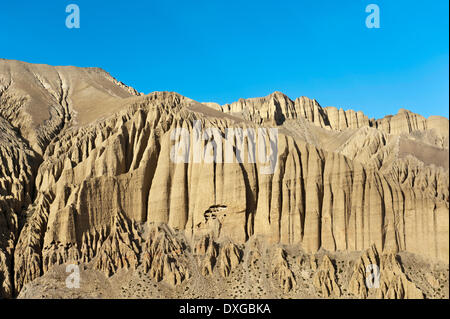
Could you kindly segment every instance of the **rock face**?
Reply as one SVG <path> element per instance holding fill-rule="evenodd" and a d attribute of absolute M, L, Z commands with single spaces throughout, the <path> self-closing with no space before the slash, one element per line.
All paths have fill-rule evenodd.
<path fill-rule="evenodd" d="M 423 299 L 423 293 L 417 288 L 415 284 L 408 280 L 394 254 L 387 254 L 380 257 L 375 247 L 372 247 L 365 252 L 355 266 L 354 271 L 349 283 L 349 291 L 360 298 L 368 298 L 368 290 L 375 288 L 377 298 L 400 299 Z M 367 275 L 368 271 L 372 275 L 370 281 L 370 285 L 367 284 L 368 277 Z"/>
<path fill-rule="evenodd" d="M 294 275 L 289 267 L 288 261 L 286 259 L 286 254 L 284 250 L 280 248 L 278 248 L 275 253 L 273 260 L 272 269 L 272 276 L 276 278 L 280 283 L 284 291 L 284 292 L 288 292 L 294 288 L 296 284 L 296 281 Z"/>
<path fill-rule="evenodd" d="M 292 101 L 278 91 L 265 98 L 248 99 L 222 106 L 213 103 L 201 104 L 175 93 L 157 92 L 144 96 L 114 79 L 102 70 L 90 68 L 55 67 L 0 60 L 0 297 L 14 297 L 27 285 L 60 264 L 73 263 L 92 264 L 93 268 L 111 277 L 122 269 L 132 271 L 140 267 L 156 281 L 163 281 L 174 287 L 187 281 L 198 272 L 207 278 L 217 271 L 226 278 L 243 264 L 252 264 L 241 247 L 254 237 L 267 244 L 301 247 L 305 254 L 364 251 L 372 248 L 387 258 L 376 257 L 381 268 L 390 274 L 382 281 L 383 287 L 379 297 L 420 297 L 418 293 L 399 269 L 394 257 L 397 252 L 408 252 L 448 265 L 449 232 L 448 119 L 436 117 L 425 118 L 405 110 L 394 116 L 372 121 L 360 112 L 320 106 L 317 101 L 302 97 Z M 281 247 L 272 256 L 272 273 L 286 294 L 298 288 L 298 279 Z M 341 296 L 333 264 L 327 256 L 319 262 L 314 284 L 323 297 Z M 276 143 L 273 171 L 267 172 L 267 161 L 252 158 L 253 150 L 260 151 Z M 250 137 L 266 128 L 277 128 L 276 140 L 265 134 L 257 136 L 259 143 L 253 144 Z M 357 275 L 351 284 L 356 296 L 367 297 Z M 231 128 L 243 133 L 224 140 Z M 365 260 L 358 269 L 366 267 Z"/>
<path fill-rule="evenodd" d="M 313 282 L 316 288 L 321 292 L 322 296 L 327 297 L 333 296 L 334 297 L 341 297 L 341 291 L 336 281 L 335 268 L 331 261 L 327 255 L 325 255 L 322 260 L 321 264 L 314 276 Z"/>
<path fill-rule="evenodd" d="M 401 108 L 396 116 L 389 115 L 379 120 L 370 119 L 360 111 L 346 110 L 341 109 L 331 106 L 322 108 L 316 100 L 312 100 L 306 97 L 299 97 L 294 102 L 281 92 L 274 92 L 268 96 L 260 98 L 241 99 L 231 104 L 219 105 L 215 103 L 203 103 L 206 105 L 226 113 L 240 114 L 245 118 L 258 124 L 265 122 L 281 124 L 287 120 L 303 118 L 317 126 L 324 128 L 341 131 L 348 129 L 356 129 L 367 126 L 376 128 L 384 132 L 392 134 L 397 134 L 417 132 L 429 130 L 433 130 L 436 135 L 442 139 L 441 144 L 446 144 L 448 150 L 448 119 L 438 116 L 432 116 L 427 119 L 422 116 Z"/>

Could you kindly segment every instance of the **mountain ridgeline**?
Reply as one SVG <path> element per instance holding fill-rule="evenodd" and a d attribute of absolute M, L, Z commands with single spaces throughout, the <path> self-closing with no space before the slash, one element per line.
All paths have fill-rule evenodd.
<path fill-rule="evenodd" d="M 302 96 L 293 101 L 279 91 L 262 98 L 242 99 L 230 104 L 200 103 L 173 92 L 156 92 L 145 95 L 125 85 L 98 68 L 56 67 L 0 59 L 0 297 L 28 296 L 23 291 L 49 274 L 60 265 L 71 263 L 83 264 L 111 279 L 121 270 L 140 271 L 156 282 L 163 282 L 176 289 L 217 273 L 221 277 L 237 276 L 242 267 L 253 276 L 258 273 L 257 263 L 266 260 L 267 276 L 277 283 L 283 296 L 302 293 L 325 297 L 370 297 L 372 292 L 365 288 L 365 269 L 368 264 L 379 264 L 382 284 L 373 296 L 383 298 L 446 297 L 437 292 L 442 281 L 448 283 L 449 236 L 449 151 L 448 118 L 436 116 L 427 118 L 404 109 L 380 119 L 370 119 L 361 112 L 321 106 L 317 101 Z M 277 129 L 276 168 L 271 174 L 262 174 L 262 163 L 234 154 L 233 161 L 194 161 L 197 152 L 208 152 L 209 138 L 202 139 L 200 149 L 186 146 L 188 160 L 180 163 L 170 160 L 175 141 L 173 132 L 181 128 L 191 136 L 197 134 L 197 122 L 202 132 L 213 128 L 223 136 L 229 127 L 251 132 L 260 128 Z M 397 256 L 405 253 L 447 267 L 447 274 L 424 284 L 408 272 Z M 341 276 L 337 256 L 353 256 Z M 243 140 L 243 154 L 251 153 L 249 136 Z M 305 269 L 316 274 L 307 280 L 301 277 Z M 238 139 L 232 139 L 232 147 L 237 148 Z"/>

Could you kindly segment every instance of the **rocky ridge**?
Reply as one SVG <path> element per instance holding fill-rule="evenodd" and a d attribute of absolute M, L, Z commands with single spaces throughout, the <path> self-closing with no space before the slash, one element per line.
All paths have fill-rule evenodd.
<path fill-rule="evenodd" d="M 260 246 L 273 245 L 266 271 L 285 295 L 304 288 L 301 269 L 316 273 L 308 278 L 319 297 L 346 297 L 342 289 L 348 285 L 353 297 L 370 297 L 361 278 L 369 262 L 381 267 L 382 285 L 374 296 L 381 298 L 419 298 L 425 294 L 407 276 L 396 256 L 405 251 L 447 266 L 446 282 L 448 288 L 448 119 L 436 117 L 425 118 L 405 110 L 394 116 L 378 120 L 369 119 L 360 112 L 323 108 L 314 100 L 303 97 L 293 101 L 278 92 L 264 98 L 243 100 L 227 105 L 201 104 L 175 93 L 157 92 L 144 96 L 109 76 L 106 72 L 94 68 L 52 67 L 0 60 L 0 271 L 0 296 L 13 297 L 61 264 L 83 263 L 112 280 L 123 270 L 142 275 L 176 288 L 219 275 L 224 279 L 242 274 L 250 283 L 266 253 Z M 220 162 L 196 161 L 196 156 L 210 152 L 212 140 L 226 148 L 223 138 L 227 128 L 234 127 L 249 131 L 268 126 L 279 128 L 277 164 L 273 174 L 261 174 L 264 164 L 238 160 L 236 153 L 227 164 L 223 153 Z M 340 278 L 331 255 L 365 251 L 370 255 L 355 268 L 354 275 Z M 188 161 L 175 163 L 171 158 L 175 141 L 185 148 Z M 172 133 L 181 129 L 193 136 L 203 132 L 202 142 L 196 146 Z M 298 246 L 309 263 L 292 263 L 287 250 Z M 244 154 L 249 153 L 250 141 L 243 138 Z M 230 141 L 234 150 L 238 147 L 239 139 Z M 319 262 L 313 256 L 328 252 Z M 206 134 L 213 127 L 219 135 Z M 436 296 L 427 291 L 425 296 Z"/>

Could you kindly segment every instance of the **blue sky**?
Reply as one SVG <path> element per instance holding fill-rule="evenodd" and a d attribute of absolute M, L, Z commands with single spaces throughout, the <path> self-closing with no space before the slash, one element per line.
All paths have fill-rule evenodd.
<path fill-rule="evenodd" d="M 163 90 L 174 91 L 199 101 L 231 102 L 241 98 L 264 96 L 274 91 L 281 91 L 293 98 L 304 95 L 318 100 L 322 106 L 332 106 L 361 110 L 369 116 L 378 118 L 388 114 L 394 114 L 403 107 L 426 116 L 439 115 L 449 117 L 449 20 L 447 0 L 420 1 L 416 0 L 319 0 L 313 1 L 291 0 L 152 0 L 102 1 L 84 0 L 30 1 L 5 1 L 0 8 L 1 58 L 56 65 L 97 66 L 105 69 L 118 79 L 144 93 Z M 79 5 L 81 16 L 81 29 L 65 28 L 66 6 L 72 3 Z M 376 3 L 380 9 L 381 29 L 369 29 L 365 27 L 366 5 Z"/>

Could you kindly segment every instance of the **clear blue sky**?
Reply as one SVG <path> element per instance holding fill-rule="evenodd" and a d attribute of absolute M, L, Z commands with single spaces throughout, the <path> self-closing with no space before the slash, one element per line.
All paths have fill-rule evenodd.
<path fill-rule="evenodd" d="M 387 114 L 395 114 L 401 106 L 424 115 L 441 115 L 449 117 L 449 6 L 447 0 L 420 1 L 416 0 L 239 0 L 152 0 L 102 1 L 84 0 L 30 1 L 3 1 L 0 11 L 0 58 L 55 65 L 96 66 L 103 68 L 120 80 L 145 93 L 166 90 L 175 91 L 199 101 L 231 102 L 241 98 L 264 96 L 276 90 L 283 92 L 292 98 L 304 95 L 318 100 L 322 106 L 333 106 L 361 110 L 371 117 L 381 117 Z M 73 3 L 79 5 L 81 13 L 81 29 L 69 29 L 65 27 L 66 5 Z M 366 7 L 370 2 L 380 6 L 381 29 L 369 29 L 365 27 Z"/>

